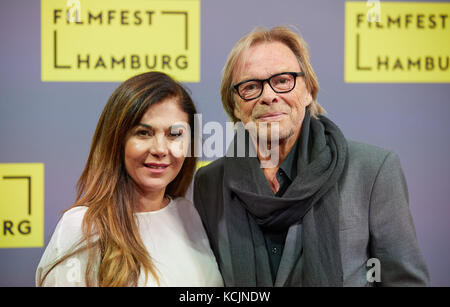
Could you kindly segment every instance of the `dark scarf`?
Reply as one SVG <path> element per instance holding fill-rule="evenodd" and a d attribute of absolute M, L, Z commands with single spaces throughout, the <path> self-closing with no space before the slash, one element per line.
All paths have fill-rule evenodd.
<path fill-rule="evenodd" d="M 255 152 L 250 141 L 246 157 L 227 158 L 225 164 L 224 180 L 226 189 L 230 190 L 230 199 L 225 201 L 229 204 L 225 209 L 231 256 L 231 268 L 224 268 L 231 271 L 227 276 L 233 276 L 233 280 L 225 281 L 227 286 L 273 286 L 274 282 L 271 277 L 268 256 L 261 227 L 273 230 L 285 230 L 292 226 L 301 224 L 302 232 L 294 232 L 302 238 L 294 238 L 295 242 L 294 250 L 289 253 L 294 259 L 285 259 L 284 251 L 280 271 L 284 261 L 289 264 L 284 266 L 284 276 L 277 275 L 277 279 L 283 279 L 282 285 L 289 286 L 327 285 L 336 286 L 342 285 L 342 271 L 339 248 L 339 211 L 340 201 L 337 187 L 337 183 L 344 169 L 347 156 L 347 142 L 338 127 L 323 115 L 316 119 L 311 117 L 307 108 L 299 139 L 297 169 L 297 176 L 280 199 L 273 194 L 256 157 L 248 157 L 249 152 Z M 235 149 L 236 138 L 228 150 Z"/>

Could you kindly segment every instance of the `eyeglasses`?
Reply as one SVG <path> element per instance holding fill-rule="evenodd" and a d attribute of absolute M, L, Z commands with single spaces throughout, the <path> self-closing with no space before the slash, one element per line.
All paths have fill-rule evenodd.
<path fill-rule="evenodd" d="M 305 72 L 283 72 L 273 75 L 266 79 L 256 79 L 246 80 L 239 83 L 233 86 L 233 87 L 241 98 L 246 101 L 258 98 L 262 95 L 264 84 L 267 81 L 274 92 L 279 93 L 286 93 L 291 91 L 295 88 L 296 84 L 296 77 L 301 76 L 305 76 Z"/>

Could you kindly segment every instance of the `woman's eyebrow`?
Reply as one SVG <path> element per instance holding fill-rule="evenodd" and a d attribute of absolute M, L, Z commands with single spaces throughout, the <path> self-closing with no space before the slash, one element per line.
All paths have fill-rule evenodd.
<path fill-rule="evenodd" d="M 173 131 L 175 129 L 185 129 L 185 126 L 182 124 L 176 124 L 169 126 L 167 129 L 171 131 Z M 139 123 L 138 126 L 141 126 L 147 129 L 153 130 L 153 127 L 150 125 L 142 123 Z"/>
<path fill-rule="evenodd" d="M 183 128 L 184 130 L 185 126 L 181 124 L 175 124 L 169 127 L 170 129 L 170 130 Z"/>
<path fill-rule="evenodd" d="M 138 126 L 141 126 L 148 129 L 153 129 L 152 126 L 142 123 L 139 123 Z"/>

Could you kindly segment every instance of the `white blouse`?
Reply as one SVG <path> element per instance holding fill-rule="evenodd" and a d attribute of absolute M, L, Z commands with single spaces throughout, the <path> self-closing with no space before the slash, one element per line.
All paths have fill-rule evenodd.
<path fill-rule="evenodd" d="M 192 287 L 201 286 L 222 287 L 223 283 L 218 267 L 200 218 L 193 204 L 185 198 L 180 197 L 170 201 L 166 207 L 156 211 L 134 213 L 141 238 L 156 268 L 161 286 L 169 286 Z M 71 251 L 72 247 L 82 239 L 82 221 L 87 207 L 80 206 L 71 209 L 64 214 L 59 222 L 38 266 L 36 274 L 36 284 L 41 277 L 54 262 Z M 76 254 L 58 265 L 51 271 L 44 282 L 43 286 L 85 286 L 85 273 L 88 257 L 87 250 Z M 145 274 L 141 273 L 138 280 L 138 286 L 157 286 L 152 274 L 148 273 L 148 280 L 145 284 Z M 94 269 L 95 274 L 98 269 L 98 264 Z"/>

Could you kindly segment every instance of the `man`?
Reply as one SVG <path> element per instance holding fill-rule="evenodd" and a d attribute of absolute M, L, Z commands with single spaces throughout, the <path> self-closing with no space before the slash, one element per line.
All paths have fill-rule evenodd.
<path fill-rule="evenodd" d="M 207 232 L 226 286 L 420 286 L 428 284 L 428 273 L 418 245 L 408 203 L 407 187 L 398 157 L 394 153 L 372 146 L 346 140 L 337 126 L 323 115 L 324 109 L 317 103 L 318 83 L 309 61 L 308 51 L 301 37 L 284 27 L 276 27 L 269 31 L 258 29 L 243 37 L 233 48 L 225 65 L 221 89 L 222 100 L 225 110 L 235 123 L 241 121 L 251 139 L 246 146 L 244 158 L 236 155 L 239 139 L 236 135 L 227 155 L 200 169 L 196 176 L 194 186 L 194 200 Z M 267 154 L 278 157 L 264 167 L 262 163 L 268 161 Z M 262 140 L 269 145 L 265 152 L 261 146 Z M 249 153 L 252 148 L 257 152 L 254 157 Z"/>

